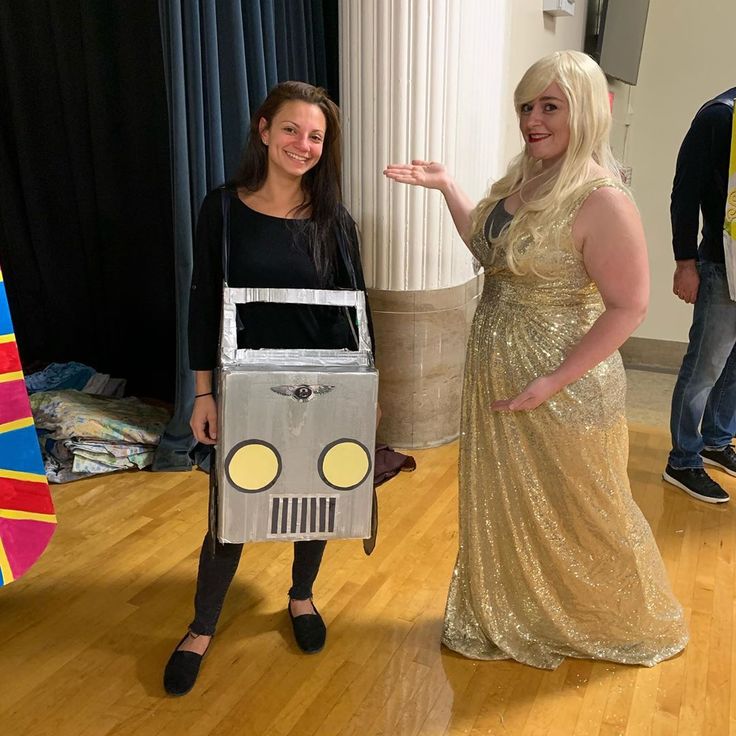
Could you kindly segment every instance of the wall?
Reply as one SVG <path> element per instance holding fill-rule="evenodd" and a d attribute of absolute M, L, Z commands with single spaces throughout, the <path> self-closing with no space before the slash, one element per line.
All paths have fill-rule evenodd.
<path fill-rule="evenodd" d="M 677 152 L 693 116 L 704 101 L 736 84 L 736 55 L 734 51 L 733 30 L 736 26 L 736 2 L 732 0 L 710 0 L 696 3 L 691 0 L 651 0 L 637 87 L 630 88 L 620 83 L 612 85 L 617 97 L 614 107 L 614 146 L 617 156 L 633 168 L 632 188 L 642 215 L 649 245 L 652 291 L 649 315 L 637 332 L 636 337 L 686 342 L 693 309 L 672 295 L 673 262 L 669 216 L 669 199 Z"/>
<path fill-rule="evenodd" d="M 509 16 L 508 34 L 506 43 L 507 53 L 507 63 L 505 77 L 505 106 L 502 112 L 505 116 L 505 122 L 503 140 L 503 169 L 509 160 L 520 152 L 523 142 L 519 131 L 517 118 L 513 106 L 513 90 L 527 68 L 536 60 L 557 50 L 569 49 L 582 50 L 584 41 L 585 19 L 585 0 L 577 0 L 575 16 L 563 16 L 553 17 L 542 13 L 542 0 L 511 0 L 507 12 Z M 495 174 L 502 174 L 503 170 Z"/>

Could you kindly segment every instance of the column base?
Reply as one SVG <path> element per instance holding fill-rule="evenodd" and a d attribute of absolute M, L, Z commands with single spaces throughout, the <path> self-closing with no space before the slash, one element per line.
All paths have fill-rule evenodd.
<path fill-rule="evenodd" d="M 405 291 L 388 291 L 373 289 L 368 291 L 377 343 L 377 364 L 380 372 L 379 399 L 383 415 L 378 431 L 378 440 L 395 447 L 413 449 L 433 447 L 453 441 L 459 434 L 460 405 L 466 344 L 469 328 L 482 287 L 482 274 L 461 285 L 437 290 Z"/>

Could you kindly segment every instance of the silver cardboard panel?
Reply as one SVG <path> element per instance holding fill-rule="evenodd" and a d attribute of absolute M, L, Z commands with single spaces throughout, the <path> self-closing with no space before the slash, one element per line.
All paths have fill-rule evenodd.
<path fill-rule="evenodd" d="M 373 467 L 378 374 L 373 365 L 312 366 L 244 365 L 225 365 L 220 372 L 218 404 L 220 408 L 217 463 L 219 503 L 218 538 L 223 542 L 364 538 L 371 534 Z"/>

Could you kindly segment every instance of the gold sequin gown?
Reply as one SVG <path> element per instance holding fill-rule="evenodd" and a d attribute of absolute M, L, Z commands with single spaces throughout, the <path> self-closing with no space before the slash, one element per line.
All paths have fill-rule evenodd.
<path fill-rule="evenodd" d="M 603 312 L 602 298 L 570 243 L 572 219 L 588 193 L 601 186 L 619 186 L 612 181 L 600 180 L 585 185 L 559 225 L 562 241 L 556 254 L 563 266 L 554 280 L 512 274 L 484 236 L 475 237 L 470 249 L 485 268 L 485 287 L 475 314 L 468 345 L 462 405 L 459 487 L 459 550 L 448 596 L 442 641 L 450 649 L 476 659 L 512 659 L 541 668 L 555 669 L 566 656 L 652 666 L 684 649 L 688 638 L 682 608 L 673 596 L 652 532 L 632 498 L 627 474 L 628 436 L 625 415 L 625 375 L 618 351 L 535 410 L 522 412 L 490 411 L 492 401 L 513 397 L 535 378 L 553 371 Z M 490 216 L 503 216 L 502 203 Z"/>

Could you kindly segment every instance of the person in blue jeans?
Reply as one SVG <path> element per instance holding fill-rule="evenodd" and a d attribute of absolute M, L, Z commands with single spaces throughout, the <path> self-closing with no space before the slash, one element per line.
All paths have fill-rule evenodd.
<path fill-rule="evenodd" d="M 673 293 L 687 303 L 695 304 L 687 351 L 683 360 L 673 394 L 670 424 L 672 447 L 663 476 L 666 481 L 698 499 L 710 503 L 724 503 L 730 499 L 726 491 L 704 471 L 704 463 L 736 476 L 736 453 L 730 444 L 736 433 L 736 302 L 730 299 L 724 258 L 723 235 L 735 91 L 735 87 L 706 103 L 697 113 L 683 142 L 678 156 L 671 200 L 671 217 L 676 268 L 673 280 Z M 700 213 L 703 221 L 702 239 L 698 247 L 697 240 Z"/>

